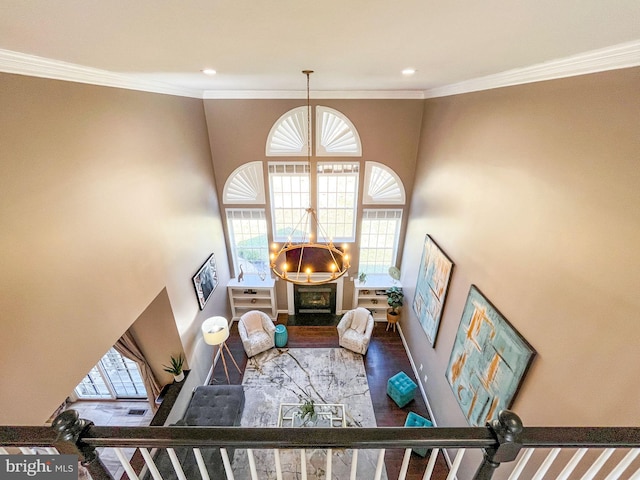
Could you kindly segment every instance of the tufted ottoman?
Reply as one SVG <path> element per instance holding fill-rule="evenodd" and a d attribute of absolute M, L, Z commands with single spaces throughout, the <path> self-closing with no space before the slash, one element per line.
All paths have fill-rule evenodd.
<path fill-rule="evenodd" d="M 399 372 L 388 380 L 387 387 L 387 393 L 401 409 L 403 407 L 413 399 L 417 386 L 404 372 Z"/>
<path fill-rule="evenodd" d="M 432 427 L 433 425 L 431 421 L 413 412 L 409 412 L 406 419 L 404 426 L 407 427 Z M 429 449 L 421 448 L 415 449 L 414 447 L 413 452 L 420 456 L 425 457 Z"/>
<path fill-rule="evenodd" d="M 244 390 L 241 385 L 216 385 L 212 386 L 200 386 L 195 388 L 190 402 L 182 419 L 175 424 L 175 426 L 239 426 L 244 406 L 245 399 Z M 216 448 L 200 448 L 201 452 L 211 479 L 221 479 L 226 478 L 220 450 Z M 174 449 L 187 479 L 201 478 L 198 466 L 191 448 L 183 447 L 178 447 Z M 165 449 L 160 449 L 154 460 L 163 480 L 178 480 L 170 458 Z M 230 460 L 233 461 L 234 449 L 227 449 Z M 143 480 L 153 480 L 148 472 Z"/>
<path fill-rule="evenodd" d="M 200 386 L 195 389 L 192 398 L 182 419 L 186 425 L 199 426 L 239 426 L 245 401 L 244 390 L 241 385 L 210 385 L 208 386 Z"/>

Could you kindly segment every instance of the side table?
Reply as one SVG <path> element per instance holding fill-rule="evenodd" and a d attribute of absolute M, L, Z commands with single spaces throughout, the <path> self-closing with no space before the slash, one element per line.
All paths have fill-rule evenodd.
<path fill-rule="evenodd" d="M 285 346 L 288 340 L 288 334 L 287 330 L 285 326 L 279 323 L 276 327 L 274 338 L 276 347 L 280 348 Z"/>

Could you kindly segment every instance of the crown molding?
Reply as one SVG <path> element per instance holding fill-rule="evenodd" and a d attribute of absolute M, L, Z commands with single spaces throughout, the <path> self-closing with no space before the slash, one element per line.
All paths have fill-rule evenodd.
<path fill-rule="evenodd" d="M 310 91 L 310 99 L 425 99 L 424 92 L 420 90 L 406 90 L 354 91 Z M 225 90 L 204 90 L 202 98 L 207 99 L 306 99 L 306 91 L 294 91 L 246 90 L 227 91 Z"/>
<path fill-rule="evenodd" d="M 7 50 L 0 49 L 0 68 L 1 72 L 88 84 L 94 85 L 119 88 L 194 98 L 203 98 L 200 91 L 175 86 L 160 82 L 140 78 L 130 74 L 123 74 L 45 58 Z"/>
<path fill-rule="evenodd" d="M 431 98 L 448 96 L 523 84 L 569 77 L 611 70 L 640 66 L 640 40 L 636 40 L 609 47 L 522 68 L 514 69 L 499 73 L 427 90 L 424 93 L 424 98 Z"/>
<path fill-rule="evenodd" d="M 541 81 L 563 78 L 611 70 L 640 66 L 640 40 L 635 40 L 630 42 L 538 64 L 426 90 L 403 90 L 323 91 L 310 92 L 313 99 L 421 99 L 448 96 Z M 103 86 L 194 98 L 217 99 L 306 99 L 306 92 L 298 91 L 207 90 L 203 91 L 181 87 L 132 75 L 108 71 L 7 50 L 0 49 L 0 72 L 54 79 Z"/>

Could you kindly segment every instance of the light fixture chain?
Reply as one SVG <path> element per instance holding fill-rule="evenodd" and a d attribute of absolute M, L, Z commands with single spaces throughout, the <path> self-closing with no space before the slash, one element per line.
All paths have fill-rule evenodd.
<path fill-rule="evenodd" d="M 310 75 L 314 72 L 311 70 L 305 70 L 302 72 L 306 75 L 307 83 L 307 144 L 307 153 L 308 161 L 309 165 L 312 154 L 312 148 L 311 125 L 311 117 L 310 94 Z"/>
<path fill-rule="evenodd" d="M 314 208 L 309 207 L 294 228 L 294 233 L 300 224 L 305 220 L 304 236 L 301 243 L 293 245 L 290 238 L 279 250 L 272 252 L 270 266 L 274 274 L 281 279 L 296 284 L 322 284 L 335 281 L 344 275 L 350 267 L 348 254 L 334 246 L 325 229 L 321 226 Z M 305 249 L 314 250 L 324 250 L 328 251 L 332 260 L 330 267 L 331 272 L 319 278 L 315 275 L 312 279 L 311 267 L 306 267 L 306 272 L 302 276 L 303 260 Z M 307 76 L 307 160 L 310 167 L 312 152 L 311 123 L 310 88 L 310 75 L 313 70 L 305 70 L 301 72 Z M 286 261 L 286 253 L 293 250 L 300 250 L 297 262 L 297 268 L 289 276 Z M 311 232 L 307 240 L 307 228 L 314 229 L 311 220 L 315 223 L 316 242 L 311 242 Z M 280 257 L 284 257 L 284 262 L 280 271 L 277 265 Z M 325 245 L 319 242 L 321 235 L 325 240 Z M 273 249 L 277 250 L 278 246 L 274 244 Z M 339 257 L 341 261 L 337 262 Z"/>

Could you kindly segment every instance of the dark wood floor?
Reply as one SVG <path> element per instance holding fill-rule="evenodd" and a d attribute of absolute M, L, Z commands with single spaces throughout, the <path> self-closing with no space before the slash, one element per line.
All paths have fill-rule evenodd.
<path fill-rule="evenodd" d="M 416 394 L 415 399 L 403 408 L 399 408 L 386 393 L 387 379 L 402 370 L 418 384 L 399 334 L 391 330 L 387 332 L 385 323 L 376 323 L 369 348 L 364 360 L 377 425 L 381 427 L 388 426 L 403 426 L 408 413 L 412 411 L 429 419 L 428 409 L 420 393 Z M 334 326 L 296 326 L 288 325 L 288 348 L 339 348 L 337 331 Z M 233 323 L 227 345 L 243 373 L 246 366 L 247 358 L 237 331 L 237 323 Z M 385 460 L 389 479 L 397 478 L 401 467 L 404 450 L 395 449 L 386 451 Z M 428 459 L 412 454 L 406 479 L 415 480 L 422 479 Z M 434 479 L 447 478 L 448 468 L 441 452 L 439 453 L 433 475 Z M 222 362 L 217 362 L 211 384 L 227 383 Z M 242 376 L 231 363 L 227 362 L 231 384 L 241 384 Z M 279 322 L 287 325 L 287 317 L 280 316 Z"/>

